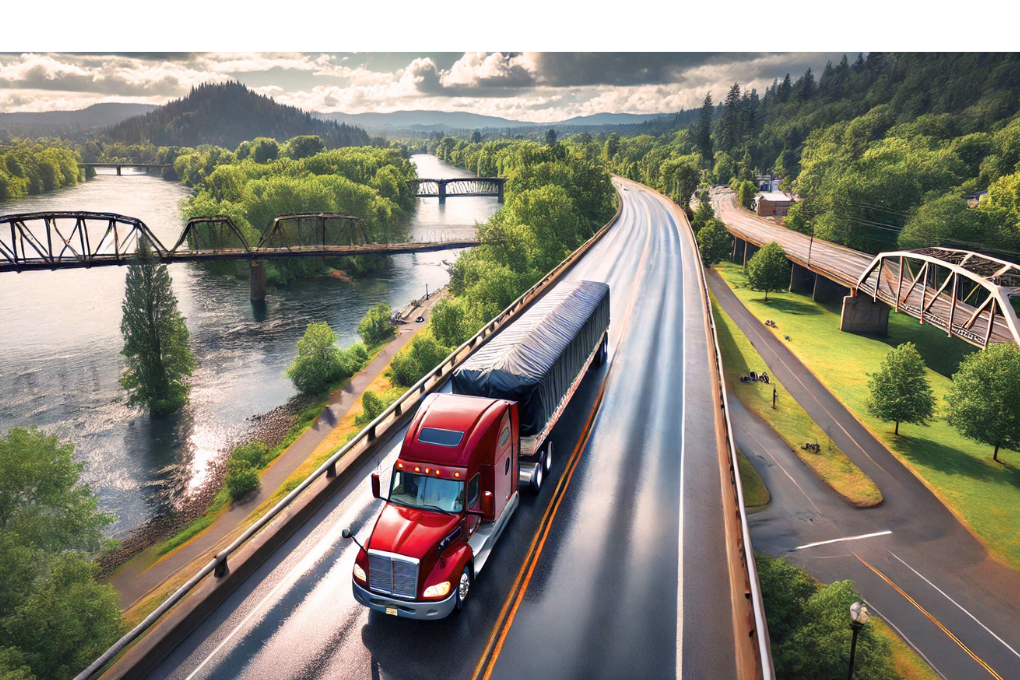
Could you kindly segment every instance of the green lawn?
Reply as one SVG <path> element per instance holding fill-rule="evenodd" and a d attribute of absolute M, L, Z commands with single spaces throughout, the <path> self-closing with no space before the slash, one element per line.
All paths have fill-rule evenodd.
<path fill-rule="evenodd" d="M 713 294 L 712 302 L 727 385 L 750 411 L 769 424 L 804 463 L 828 485 L 855 507 L 869 507 L 882 502 L 881 492 L 872 480 L 864 473 L 837 447 L 777 380 L 773 377 L 770 383 L 741 383 L 739 378 L 753 370 L 760 373 L 768 367 L 751 343 L 731 319 L 719 306 Z M 820 453 L 807 452 L 800 447 L 807 442 L 818 443 L 821 447 Z M 773 387 L 777 393 L 777 409 L 772 408 Z M 752 505 L 746 498 L 745 503 Z"/>
<path fill-rule="evenodd" d="M 741 267 L 725 262 L 716 268 L 746 307 L 760 319 L 772 318 L 779 327 L 771 331 L 779 337 L 790 336 L 787 346 L 849 410 L 945 503 L 950 510 L 981 540 L 991 553 L 1015 568 L 1020 568 L 1020 483 L 1020 453 L 999 451 L 1004 464 L 992 462 L 992 449 L 962 437 L 940 417 L 928 427 L 901 424 L 899 438 L 892 433 L 893 427 L 867 415 L 865 404 L 868 394 L 868 373 L 877 371 L 889 348 L 905 341 L 914 341 L 929 367 L 928 376 L 942 411 L 950 376 L 963 356 L 973 350 L 964 342 L 904 315 L 890 313 L 889 337 L 876 337 L 839 332 L 840 307 L 818 305 L 807 296 L 788 293 L 772 293 L 767 304 L 762 294 L 747 289 Z"/>

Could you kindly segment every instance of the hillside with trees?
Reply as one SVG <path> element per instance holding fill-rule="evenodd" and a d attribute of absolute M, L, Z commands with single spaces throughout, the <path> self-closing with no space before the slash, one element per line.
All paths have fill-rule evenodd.
<path fill-rule="evenodd" d="M 820 75 L 809 70 L 800 77 L 777 80 L 762 93 L 733 84 L 719 106 L 707 96 L 698 119 L 685 129 L 662 135 L 606 136 L 603 156 L 616 172 L 649 184 L 682 201 L 676 167 L 697 160 L 707 182 L 739 186 L 759 173 L 774 172 L 803 199 L 784 222 L 789 227 L 868 252 L 939 244 L 967 248 L 1017 250 L 1020 239 L 1020 54 L 895 54 L 873 53 L 826 66 Z"/>
<path fill-rule="evenodd" d="M 143 116 L 131 118 L 112 127 L 104 134 L 109 142 L 122 142 L 127 145 L 152 143 L 157 146 L 196 146 L 208 144 L 233 148 L 245 141 L 266 137 L 282 141 L 301 135 L 318 135 L 328 148 L 368 145 L 370 140 L 366 132 L 360 128 L 337 122 L 322 120 L 291 106 L 279 104 L 269 97 L 257 94 L 238 82 L 207 84 L 193 88 L 187 97 L 173 101 Z"/>

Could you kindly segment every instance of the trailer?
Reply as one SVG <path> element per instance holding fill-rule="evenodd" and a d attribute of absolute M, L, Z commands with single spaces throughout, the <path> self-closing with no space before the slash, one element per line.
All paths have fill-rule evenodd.
<path fill-rule="evenodd" d="M 609 288 L 605 284 L 582 281 L 562 283 L 529 309 L 519 320 L 481 349 L 453 374 L 453 393 L 429 394 L 413 417 L 392 472 L 389 490 L 368 542 L 359 545 L 352 576 L 352 590 L 358 603 L 385 614 L 416 619 L 440 619 L 462 608 L 474 582 L 520 502 L 519 486 L 523 483 L 537 492 L 552 461 L 548 436 L 590 366 L 606 361 L 609 318 Z M 377 472 L 371 478 L 373 496 L 382 499 L 381 478 Z M 343 529 L 344 538 L 355 538 L 349 529 Z"/>

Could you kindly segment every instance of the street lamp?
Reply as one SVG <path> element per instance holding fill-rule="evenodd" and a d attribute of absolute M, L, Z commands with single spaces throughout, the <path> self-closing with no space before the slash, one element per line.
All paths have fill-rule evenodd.
<path fill-rule="evenodd" d="M 871 615 L 865 603 L 861 601 L 857 601 L 850 606 L 852 637 L 849 666 L 848 680 L 852 680 L 857 637 L 860 631 Z"/>

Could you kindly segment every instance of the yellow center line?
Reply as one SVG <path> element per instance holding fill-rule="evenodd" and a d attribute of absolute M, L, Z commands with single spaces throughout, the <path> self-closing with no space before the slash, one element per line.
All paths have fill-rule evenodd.
<path fill-rule="evenodd" d="M 933 623 L 939 628 L 973 659 L 985 669 L 991 676 L 997 680 L 1003 680 L 1003 678 L 998 674 L 984 661 L 980 658 L 972 651 L 958 638 L 918 603 L 894 583 L 885 575 L 855 553 L 851 553 L 865 566 L 877 575 L 912 604 Z"/>
<path fill-rule="evenodd" d="M 614 356 L 584 427 L 582 434 L 570 457 L 553 495 L 553 502 L 548 506 L 530 545 L 516 579 L 501 610 L 486 646 L 472 676 L 472 680 L 489 680 L 517 611 L 526 591 L 552 524 L 583 451 L 590 437 L 592 423 L 601 405 L 606 386 L 615 364 L 615 357 L 619 352 L 636 303 L 639 280 L 635 280 L 628 303 Z M 646 234 L 646 239 L 638 266 L 636 271 L 643 273 L 649 247 L 651 234 L 650 229 Z"/>

